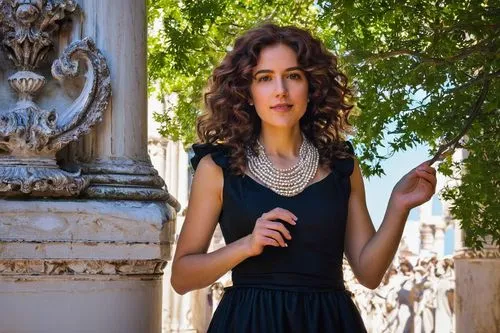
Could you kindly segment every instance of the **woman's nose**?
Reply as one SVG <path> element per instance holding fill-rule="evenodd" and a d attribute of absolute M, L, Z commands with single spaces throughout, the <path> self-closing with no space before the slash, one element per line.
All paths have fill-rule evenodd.
<path fill-rule="evenodd" d="M 278 96 L 285 96 L 289 93 L 288 92 L 285 80 L 283 78 L 279 78 L 275 80 L 276 84 L 275 89 L 277 97 Z"/>

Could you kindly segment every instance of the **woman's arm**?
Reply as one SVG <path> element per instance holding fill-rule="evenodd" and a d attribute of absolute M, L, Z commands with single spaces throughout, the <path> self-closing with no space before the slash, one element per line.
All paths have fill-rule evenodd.
<path fill-rule="evenodd" d="M 404 228 L 410 209 L 427 201 L 434 195 L 436 183 L 435 170 L 424 163 L 404 176 L 395 186 L 391 195 L 382 224 L 376 233 L 366 206 L 365 192 L 364 185 L 358 162 L 355 160 L 354 172 L 351 176 L 351 191 L 348 208 L 348 215 L 345 240 L 345 253 L 356 277 L 360 283 L 369 288 L 374 289 L 379 285 L 384 274 L 392 261 L 400 242 Z"/>
<path fill-rule="evenodd" d="M 248 257 L 245 252 L 244 242 L 241 240 L 233 243 L 209 254 L 206 253 L 215 229 L 222 205 L 223 171 L 215 164 L 210 155 L 206 155 L 200 162 L 194 175 L 186 217 L 178 240 L 172 268 L 171 284 L 178 294 L 183 294 L 191 290 L 208 286 L 236 265 Z"/>
<path fill-rule="evenodd" d="M 198 166 L 193 179 L 187 213 L 179 238 L 173 262 L 172 270 L 171 283 L 176 292 L 183 294 L 191 290 L 202 288 L 208 286 L 245 259 L 252 256 L 259 255 L 263 250 L 263 246 L 286 246 L 284 239 L 291 239 L 290 234 L 283 224 L 272 220 L 280 219 L 289 223 L 295 224 L 296 217 L 287 210 L 276 208 L 269 212 L 263 214 L 257 221 L 253 233 L 211 253 L 207 253 L 208 248 L 215 229 L 222 206 L 223 174 L 222 170 L 215 164 L 210 155 L 203 157 Z"/>

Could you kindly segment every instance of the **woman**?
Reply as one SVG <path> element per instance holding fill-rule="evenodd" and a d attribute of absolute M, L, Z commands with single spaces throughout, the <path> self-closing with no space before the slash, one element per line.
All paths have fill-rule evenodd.
<path fill-rule="evenodd" d="M 195 153 L 192 163 L 195 171 L 187 214 L 179 239 L 173 263 L 172 286 L 180 294 L 210 285 L 225 273 L 232 269 L 233 287 L 227 289 L 210 325 L 208 332 L 366 332 L 357 310 L 344 287 L 342 276 L 342 260 L 344 251 L 359 282 L 372 290 L 378 286 L 397 249 L 409 210 L 429 199 L 435 191 L 435 170 L 424 163 L 403 177 L 393 190 L 384 220 L 379 230 L 375 232 L 366 207 L 362 176 L 351 146 L 342 139 L 349 128 L 347 118 L 352 107 L 348 103 L 351 93 L 347 86 L 347 79 L 337 68 L 335 57 L 307 32 L 296 28 L 267 24 L 249 31 L 237 40 L 233 48 L 214 71 L 205 100 L 206 113 L 199 119 L 197 130 L 202 143 L 193 146 Z M 208 245 L 218 221 L 227 245 L 216 251 L 207 254 Z"/>

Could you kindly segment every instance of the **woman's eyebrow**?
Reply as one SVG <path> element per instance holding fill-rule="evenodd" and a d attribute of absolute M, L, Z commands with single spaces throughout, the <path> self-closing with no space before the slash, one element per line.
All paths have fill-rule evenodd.
<path fill-rule="evenodd" d="M 258 70 L 254 75 L 254 77 L 259 74 L 268 73 L 274 73 L 274 71 L 273 70 L 265 69 L 261 69 L 263 70 Z M 298 66 L 293 66 L 295 67 L 292 67 L 285 69 L 285 73 L 286 72 L 297 70 L 303 71 L 303 69 L 302 68 Z"/>

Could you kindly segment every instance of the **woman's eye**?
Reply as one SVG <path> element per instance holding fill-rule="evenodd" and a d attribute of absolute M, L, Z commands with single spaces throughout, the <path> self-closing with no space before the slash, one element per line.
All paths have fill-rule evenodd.
<path fill-rule="evenodd" d="M 266 82 L 271 80 L 271 77 L 267 75 L 266 76 L 262 76 L 257 79 L 258 82 Z"/>
<path fill-rule="evenodd" d="M 300 74 L 296 73 L 292 73 L 288 75 L 289 78 L 293 80 L 296 80 L 301 78 Z"/>

